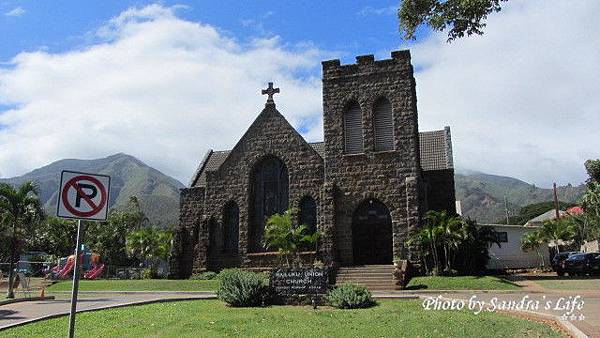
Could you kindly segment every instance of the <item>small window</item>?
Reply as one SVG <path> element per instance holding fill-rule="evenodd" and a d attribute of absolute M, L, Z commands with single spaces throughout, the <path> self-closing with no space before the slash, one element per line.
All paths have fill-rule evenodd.
<path fill-rule="evenodd" d="M 217 233 L 217 224 L 214 219 L 210 219 L 208 225 L 209 249 L 208 247 L 208 249 L 209 253 L 214 254 L 218 251 L 217 246 L 218 248 L 217 236 L 216 231 Z"/>
<path fill-rule="evenodd" d="M 394 149 L 394 124 L 391 104 L 387 99 L 383 98 L 377 101 L 374 107 L 374 135 L 375 151 L 386 151 Z"/>
<path fill-rule="evenodd" d="M 230 202 L 225 206 L 223 214 L 223 252 L 230 253 L 235 253 L 238 251 L 239 233 L 239 209 L 234 202 Z"/>
<path fill-rule="evenodd" d="M 353 103 L 345 113 L 344 116 L 344 126 L 345 148 L 345 154 L 355 154 L 363 152 L 363 139 L 362 114 L 359 106 L 357 103 Z"/>
<path fill-rule="evenodd" d="M 496 232 L 496 237 L 498 242 L 503 243 L 507 243 L 508 241 L 508 239 L 507 232 Z"/>
<path fill-rule="evenodd" d="M 299 225 L 306 225 L 310 233 L 314 233 L 317 229 L 317 207 L 316 203 L 312 197 L 306 196 L 301 200 L 300 205 L 300 210 Z"/>

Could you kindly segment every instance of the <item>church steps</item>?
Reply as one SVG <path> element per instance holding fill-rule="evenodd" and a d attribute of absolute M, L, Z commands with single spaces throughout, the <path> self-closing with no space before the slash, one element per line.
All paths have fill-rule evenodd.
<path fill-rule="evenodd" d="M 341 275 L 351 277 L 358 277 L 367 275 L 371 276 L 380 277 L 384 277 L 386 276 L 391 278 L 392 276 L 392 271 L 371 272 L 369 271 L 363 272 L 359 271 L 343 272 L 338 271 L 338 276 Z"/>
<path fill-rule="evenodd" d="M 345 277 L 339 278 L 339 276 L 336 280 L 337 283 L 393 283 L 394 279 L 390 277 L 381 278 L 367 277 L 361 277 L 349 278 Z"/>
<path fill-rule="evenodd" d="M 389 273 L 393 271 L 394 266 L 392 265 L 382 265 L 378 266 L 370 266 L 348 267 L 342 267 L 338 268 L 338 273 Z"/>
<path fill-rule="evenodd" d="M 393 275 L 394 267 L 393 265 L 368 265 L 364 266 L 344 267 L 338 268 L 336 279 L 336 284 L 345 283 L 353 283 L 363 285 L 372 291 L 378 290 L 376 291 L 395 290 L 395 283 Z"/>

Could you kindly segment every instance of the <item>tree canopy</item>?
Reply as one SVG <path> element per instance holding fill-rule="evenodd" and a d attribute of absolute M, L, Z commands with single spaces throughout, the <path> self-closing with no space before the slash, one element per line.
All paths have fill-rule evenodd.
<path fill-rule="evenodd" d="M 470 219 L 464 219 L 449 214 L 445 211 L 437 211 L 431 210 L 426 213 L 423 226 L 410 233 L 407 244 L 418 248 L 420 257 L 426 271 L 434 275 L 443 274 L 452 274 L 457 272 L 461 274 L 477 274 L 483 272 L 489 258 L 488 249 L 493 243 L 500 245 L 496 233 L 492 227 L 479 225 Z"/>
<path fill-rule="evenodd" d="M 589 176 L 589 178 L 588 182 L 595 182 L 600 183 L 600 159 L 592 160 L 591 159 L 586 161 L 584 165 Z"/>
<path fill-rule="evenodd" d="M 501 2 L 508 0 L 402 0 L 398 15 L 400 23 L 400 29 L 404 39 L 415 39 L 418 27 L 422 25 L 427 25 L 432 29 L 438 31 L 444 31 L 448 29 L 448 42 L 473 34 L 482 35 L 483 30 L 486 26 L 485 20 L 489 14 L 501 11 Z"/>
<path fill-rule="evenodd" d="M 7 298 L 14 298 L 13 288 L 14 266 L 19 254 L 19 242 L 23 238 L 22 234 L 30 227 L 37 223 L 43 216 L 43 212 L 39 198 L 39 190 L 37 185 L 33 181 L 28 181 L 16 188 L 6 183 L 0 183 L 0 221 L 7 227 L 12 228 L 11 232 L 9 266 L 9 280 Z"/>
<path fill-rule="evenodd" d="M 509 224 L 520 225 L 524 225 L 527 221 L 555 208 L 553 201 L 545 201 L 547 202 L 542 202 L 530 204 L 522 207 L 517 215 L 511 216 L 509 218 Z M 559 201 L 559 210 L 565 210 L 577 204 Z M 506 218 L 503 218 L 497 221 L 498 224 L 506 224 Z"/>

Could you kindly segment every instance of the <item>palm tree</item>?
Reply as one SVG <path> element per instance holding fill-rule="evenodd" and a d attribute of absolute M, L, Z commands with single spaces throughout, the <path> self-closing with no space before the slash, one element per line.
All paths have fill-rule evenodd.
<path fill-rule="evenodd" d="M 450 272 L 451 270 L 451 261 L 454 256 L 454 254 L 458 249 L 461 243 L 466 239 L 468 235 L 465 230 L 464 223 L 462 219 L 458 217 L 449 217 L 445 211 L 442 211 L 438 217 L 440 223 L 438 225 L 441 233 L 440 240 L 443 247 L 445 258 L 445 271 Z"/>
<path fill-rule="evenodd" d="M 11 253 L 9 269 L 9 282 L 7 298 L 14 298 L 13 286 L 14 276 L 14 265 L 17 254 L 17 233 L 18 229 L 32 224 L 43 216 L 43 212 L 41 206 L 38 196 L 38 187 L 33 181 L 27 181 L 16 189 L 11 185 L 4 183 L 0 183 L 0 211 L 3 221 L 7 222 L 12 228 Z"/>
<path fill-rule="evenodd" d="M 540 260 L 540 268 L 544 269 L 544 260 L 538 248 L 544 243 L 544 239 L 542 234 L 539 230 L 525 234 L 521 239 L 521 249 L 526 252 L 533 250 L 535 250 Z"/>
<path fill-rule="evenodd" d="M 568 222 L 563 219 L 558 219 L 549 221 L 543 223 L 541 230 L 541 236 L 549 242 L 553 243 L 556 249 L 556 253 L 560 253 L 559 242 L 561 241 L 565 241 L 573 239 L 575 235 L 575 230 L 570 222 Z"/>
<path fill-rule="evenodd" d="M 300 225 L 294 228 L 292 220 L 293 210 L 289 209 L 282 214 L 275 214 L 268 218 L 264 233 L 263 242 L 264 246 L 269 249 L 277 249 L 281 255 L 285 258 L 287 267 L 291 266 L 289 259 L 290 256 L 296 260 L 296 263 L 301 264 L 300 252 L 303 248 L 310 247 L 315 245 L 320 235 L 319 231 L 310 234 L 307 225 Z"/>
<path fill-rule="evenodd" d="M 428 245 L 432 256 L 434 267 L 432 273 L 436 276 L 441 270 L 438 251 L 439 239 L 443 232 L 439 226 L 445 216 L 445 212 L 432 211 L 428 211 L 425 216 L 425 222 L 423 226 L 409 236 L 408 243 L 410 245 L 417 244 L 422 248 Z M 427 263 L 425 259 L 426 270 L 427 268 Z"/>
<path fill-rule="evenodd" d="M 150 261 L 150 266 L 152 273 L 156 272 L 156 265 L 159 259 L 167 260 L 169 255 L 172 241 L 172 232 L 170 231 L 162 230 L 153 226 L 149 226 L 132 232 L 126 236 L 126 249 L 129 255 L 137 258 L 141 261 Z"/>
<path fill-rule="evenodd" d="M 464 274 L 479 274 L 484 271 L 489 259 L 489 248 L 495 244 L 501 246 L 496 232 L 493 227 L 486 225 L 479 225 L 473 220 L 467 219 L 463 221 L 462 230 L 464 234 L 458 249 L 454 256 L 458 253 L 461 261 L 453 260 L 453 268 Z"/>

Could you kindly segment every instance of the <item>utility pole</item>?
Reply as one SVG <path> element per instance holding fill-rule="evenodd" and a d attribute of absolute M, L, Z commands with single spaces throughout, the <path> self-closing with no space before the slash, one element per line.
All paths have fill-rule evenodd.
<path fill-rule="evenodd" d="M 557 187 L 556 183 L 553 183 L 553 193 L 554 197 L 555 215 L 557 220 L 560 218 L 559 207 L 558 199 L 557 194 Z"/>
<path fill-rule="evenodd" d="M 505 211 L 506 221 L 507 226 L 509 223 L 509 211 L 508 209 L 507 198 L 505 194 L 504 199 Z"/>
<path fill-rule="evenodd" d="M 16 237 L 16 220 L 13 220 L 12 228 L 11 251 L 9 269 L 9 278 L 8 282 L 9 282 L 6 298 L 13 299 L 14 297 L 14 291 L 13 287 L 14 281 L 14 276 L 16 253 L 17 240 Z"/>

